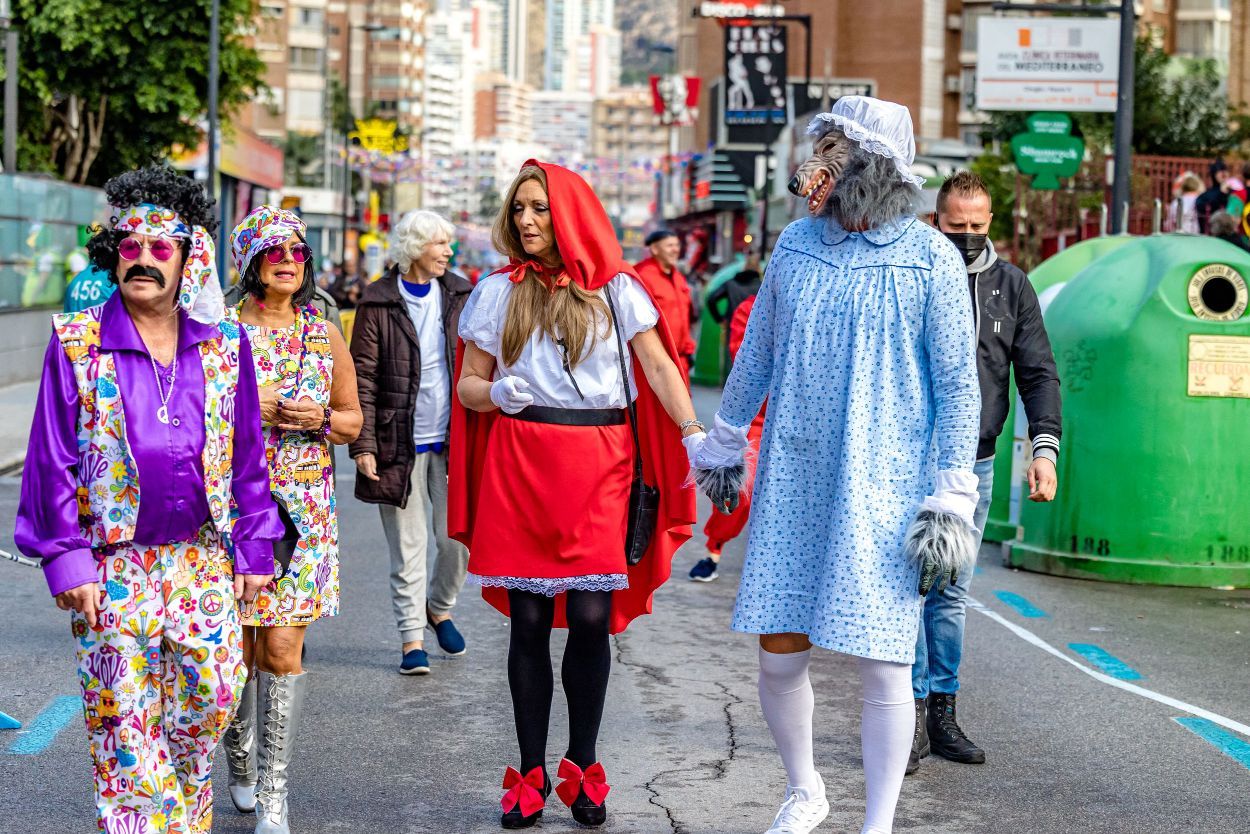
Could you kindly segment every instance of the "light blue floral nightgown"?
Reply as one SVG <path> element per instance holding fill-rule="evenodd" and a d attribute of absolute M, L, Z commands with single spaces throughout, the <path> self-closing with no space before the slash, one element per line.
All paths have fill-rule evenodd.
<path fill-rule="evenodd" d="M 939 232 L 909 215 L 865 233 L 848 233 L 830 218 L 808 218 L 792 223 L 779 237 L 723 398 L 720 416 L 737 427 L 749 424 L 767 395 L 768 409 L 751 512 L 747 552 L 732 627 L 746 633 L 805 633 L 818 646 L 862 657 L 911 664 L 922 602 L 917 590 L 918 572 L 902 554 L 902 541 L 922 499 L 933 490 L 937 469 L 972 471 L 977 443 L 980 407 L 972 310 L 965 266 L 955 247 Z"/>

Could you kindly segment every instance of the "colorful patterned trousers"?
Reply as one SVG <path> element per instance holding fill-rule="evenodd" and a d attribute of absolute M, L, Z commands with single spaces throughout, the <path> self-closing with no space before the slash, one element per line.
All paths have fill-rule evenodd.
<path fill-rule="evenodd" d="M 96 629 L 89 629 L 82 615 L 74 613 L 72 627 L 78 643 L 79 676 L 95 777 L 99 830 L 115 834 L 191 834 L 211 831 L 212 805 L 211 773 L 213 752 L 230 719 L 247 674 L 242 662 L 241 629 L 232 586 L 232 561 L 215 532 L 207 527 L 197 542 L 144 547 L 125 546 L 96 552 L 99 579 L 106 592 Z"/>

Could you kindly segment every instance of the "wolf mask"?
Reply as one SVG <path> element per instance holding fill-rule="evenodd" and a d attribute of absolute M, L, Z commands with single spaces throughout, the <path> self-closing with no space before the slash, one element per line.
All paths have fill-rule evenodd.
<path fill-rule="evenodd" d="M 809 213 L 813 216 L 821 216 L 829 213 L 829 197 L 850 156 L 851 143 L 840 130 L 832 129 L 815 139 L 812 156 L 799 166 L 788 185 L 788 190 L 796 196 L 805 198 Z"/>

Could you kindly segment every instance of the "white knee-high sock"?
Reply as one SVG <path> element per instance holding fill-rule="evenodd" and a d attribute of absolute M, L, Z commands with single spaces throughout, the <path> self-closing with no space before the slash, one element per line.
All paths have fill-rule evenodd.
<path fill-rule="evenodd" d="M 911 670 L 910 665 L 859 658 L 862 693 L 861 744 L 866 783 L 867 803 L 866 820 L 860 834 L 891 834 L 896 805 L 900 794 L 914 731 L 915 709 L 911 684 Z"/>
<path fill-rule="evenodd" d="M 786 770 L 790 787 L 804 792 L 808 798 L 818 798 L 823 792 L 823 785 L 814 767 L 813 752 L 813 726 L 814 696 L 808 673 L 811 650 L 787 654 L 776 654 L 765 651 L 761 646 L 759 653 L 760 668 L 759 695 L 762 709 Z"/>

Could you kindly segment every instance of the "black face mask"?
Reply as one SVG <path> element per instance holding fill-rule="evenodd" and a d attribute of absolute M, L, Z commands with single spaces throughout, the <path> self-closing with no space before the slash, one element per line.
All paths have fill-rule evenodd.
<path fill-rule="evenodd" d="M 986 250 L 988 236 L 984 234 L 960 233 L 944 233 L 960 252 L 965 260 L 966 265 L 971 266 L 982 254 Z"/>

